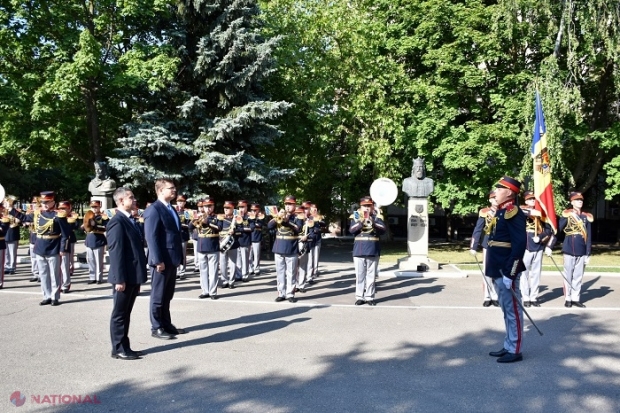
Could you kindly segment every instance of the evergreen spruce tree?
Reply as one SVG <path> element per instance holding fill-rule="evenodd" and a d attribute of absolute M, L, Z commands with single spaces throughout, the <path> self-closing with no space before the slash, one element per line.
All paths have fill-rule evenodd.
<path fill-rule="evenodd" d="M 127 136 L 119 140 L 118 156 L 108 160 L 122 182 L 130 183 L 136 188 L 143 186 L 150 190 L 153 179 L 164 176 L 177 179 L 181 191 L 196 199 L 208 194 L 218 199 L 243 197 L 253 200 L 264 200 L 272 195 L 275 184 L 293 173 L 293 169 L 275 169 L 261 160 L 261 152 L 269 149 L 281 132 L 273 123 L 291 106 L 286 102 L 270 102 L 262 87 L 262 81 L 274 70 L 272 52 L 280 38 L 263 39 L 259 30 L 259 9 L 255 0 L 187 0 L 180 5 L 176 21 L 171 21 L 167 40 L 178 52 L 181 62 L 175 83 L 164 91 L 154 94 L 142 114 L 125 126 Z"/>

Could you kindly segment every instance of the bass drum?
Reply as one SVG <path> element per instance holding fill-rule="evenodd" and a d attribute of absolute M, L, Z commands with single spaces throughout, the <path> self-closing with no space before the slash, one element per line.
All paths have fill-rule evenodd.
<path fill-rule="evenodd" d="M 4 204 L 5 195 L 5 191 L 4 187 L 0 184 L 0 203 Z"/>
<path fill-rule="evenodd" d="M 377 207 L 391 205 L 396 199 L 398 195 L 398 188 L 392 180 L 388 178 L 379 178 L 373 182 L 370 188 L 370 195 L 373 200 L 377 205 Z"/>
<path fill-rule="evenodd" d="M 225 252 L 229 251 L 232 246 L 234 242 L 234 238 L 232 235 L 228 234 L 227 236 L 223 238 L 220 242 L 220 250 L 221 252 Z"/>
<path fill-rule="evenodd" d="M 304 256 L 308 251 L 308 242 L 300 241 L 298 243 L 298 257 L 300 258 Z"/>

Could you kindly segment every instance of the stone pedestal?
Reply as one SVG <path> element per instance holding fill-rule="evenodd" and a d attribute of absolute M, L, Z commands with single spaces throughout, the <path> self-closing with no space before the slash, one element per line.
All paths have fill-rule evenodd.
<path fill-rule="evenodd" d="M 92 196 L 90 201 L 94 201 L 96 200 L 101 202 L 101 210 L 104 211 L 107 209 L 114 209 L 116 206 L 114 202 L 112 197 L 104 196 Z"/>
<path fill-rule="evenodd" d="M 408 201 L 408 234 L 407 238 L 408 256 L 398 260 L 400 271 L 414 271 L 421 272 L 431 270 L 436 270 L 440 267 L 437 262 L 428 258 L 429 221 L 428 216 L 428 198 L 416 198 L 410 197 Z"/>

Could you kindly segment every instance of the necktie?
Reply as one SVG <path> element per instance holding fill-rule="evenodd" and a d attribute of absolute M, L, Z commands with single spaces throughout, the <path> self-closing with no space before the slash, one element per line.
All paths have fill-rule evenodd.
<path fill-rule="evenodd" d="M 170 213 L 171 213 L 177 227 L 178 229 L 179 227 L 178 216 L 176 212 L 176 210 L 175 212 L 169 203 L 168 205 L 168 209 Z"/>

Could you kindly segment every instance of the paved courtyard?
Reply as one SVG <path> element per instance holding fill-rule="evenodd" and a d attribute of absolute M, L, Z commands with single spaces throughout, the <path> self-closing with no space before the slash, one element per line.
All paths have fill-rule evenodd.
<path fill-rule="evenodd" d="M 220 289 L 220 300 L 201 300 L 197 273 L 178 283 L 171 307 L 174 324 L 190 331 L 169 342 L 151 338 L 148 311 L 150 285 L 146 283 L 133 311 L 130 335 L 133 348 L 147 353 L 141 361 L 123 361 L 110 358 L 109 327 L 111 291 L 110 285 L 87 285 L 86 269 L 75 273 L 71 293 L 62 295 L 60 307 L 38 306 L 41 296 L 39 284 L 29 282 L 29 265 L 20 264 L 16 275 L 6 275 L 4 289 L 0 290 L 1 362 L 0 412 L 22 411 L 91 412 L 491 412 L 511 411 L 538 412 L 620 412 L 620 274 L 586 273 L 582 297 L 587 308 L 564 309 L 560 274 L 543 274 L 541 297 L 542 307 L 527 309 L 544 335 L 540 336 L 528 320 L 525 325 L 524 361 L 501 366 L 487 352 L 502 348 L 503 322 L 500 308 L 482 308 L 482 278 L 474 272 L 465 277 L 396 278 L 389 275 L 394 268 L 383 267 L 378 283 L 377 307 L 354 306 L 354 275 L 349 244 L 327 243 L 323 249 L 320 281 L 299 297 L 298 303 L 275 303 L 276 291 L 273 261 L 264 261 L 263 275 L 232 290 Z"/>

